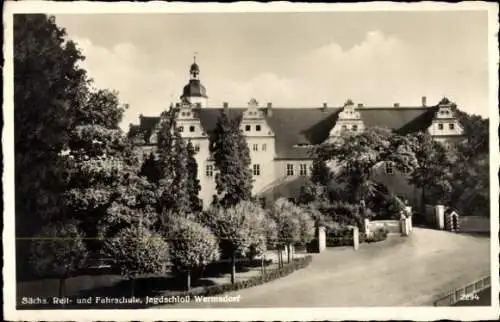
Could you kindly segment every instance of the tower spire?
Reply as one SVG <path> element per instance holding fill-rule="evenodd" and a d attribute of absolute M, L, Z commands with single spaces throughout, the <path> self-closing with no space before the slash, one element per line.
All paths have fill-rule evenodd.
<path fill-rule="evenodd" d="M 193 63 L 190 68 L 190 72 L 192 80 L 193 79 L 198 79 L 199 72 L 199 67 L 197 63 L 196 62 L 196 57 L 198 53 L 196 52 L 195 51 L 193 58 Z"/>

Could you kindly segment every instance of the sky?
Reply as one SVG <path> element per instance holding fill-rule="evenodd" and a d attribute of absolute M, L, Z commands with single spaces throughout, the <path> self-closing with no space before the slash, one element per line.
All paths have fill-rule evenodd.
<path fill-rule="evenodd" d="M 445 95 L 467 112 L 488 117 L 488 19 L 486 11 L 392 12 L 373 12 L 245 13 L 108 14 L 56 14 L 56 23 L 67 30 L 68 38 L 75 41 L 86 58 L 82 64 L 98 88 L 109 88 L 118 91 L 120 100 L 130 106 L 124 117 L 123 127 L 128 128 L 129 123 L 138 123 L 139 115 L 151 116 L 158 115 L 172 103 L 178 102 L 183 87 L 189 80 L 188 70 L 196 52 L 200 69 L 200 78 L 207 90 L 210 107 L 221 107 L 224 101 L 235 107 L 245 107 L 250 99 L 254 98 L 264 107 L 269 101 L 276 107 L 321 107 L 324 101 L 330 106 L 341 106 L 348 98 L 368 106 L 393 106 L 397 101 L 402 106 L 420 106 L 422 96 L 426 96 L 428 104 L 435 104 Z"/>

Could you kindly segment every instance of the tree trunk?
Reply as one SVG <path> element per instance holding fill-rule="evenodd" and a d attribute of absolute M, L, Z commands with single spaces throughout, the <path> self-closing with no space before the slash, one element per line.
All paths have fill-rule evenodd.
<path fill-rule="evenodd" d="M 135 293 L 135 279 L 133 278 L 130 279 L 131 285 L 131 297 L 133 297 Z"/>
<path fill-rule="evenodd" d="M 280 252 L 280 248 L 278 245 L 277 250 L 277 254 L 278 264 L 278 268 L 281 268 L 281 257 Z"/>
<path fill-rule="evenodd" d="M 63 297 L 65 294 L 65 284 L 66 278 L 60 278 L 59 282 L 59 286 L 58 295 L 59 297 Z"/>
<path fill-rule="evenodd" d="M 291 244 L 288 244 L 287 247 L 287 263 L 289 264 L 291 261 Z"/>
<path fill-rule="evenodd" d="M 59 282 L 59 292 L 58 290 L 59 296 L 60 298 L 64 297 L 66 293 L 66 277 L 62 278 L 61 278 Z M 61 305 L 63 307 L 65 307 L 64 300 Z"/>
<path fill-rule="evenodd" d="M 233 284 L 235 283 L 236 265 L 235 251 L 233 251 L 231 257 L 231 283 Z"/>
<path fill-rule="evenodd" d="M 261 260 L 261 274 L 263 275 L 265 274 L 264 269 L 264 262 L 265 258 L 264 260 L 264 255 L 262 255 Z"/>
<path fill-rule="evenodd" d="M 190 271 L 189 269 L 186 273 L 186 279 L 187 277 L 186 284 L 187 291 L 189 291 L 191 287 L 191 276 Z"/>

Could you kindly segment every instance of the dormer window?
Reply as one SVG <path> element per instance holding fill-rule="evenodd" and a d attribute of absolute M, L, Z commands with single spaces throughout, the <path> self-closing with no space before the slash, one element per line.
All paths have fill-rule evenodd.
<path fill-rule="evenodd" d="M 358 126 L 357 125 L 353 125 L 352 127 L 352 131 L 357 131 L 358 130 Z"/>
<path fill-rule="evenodd" d="M 454 130 L 455 126 L 454 128 L 454 123 L 450 123 L 449 125 L 449 129 L 452 130 Z"/>
<path fill-rule="evenodd" d="M 245 127 L 245 131 L 247 131 L 247 132 L 251 130 L 251 126 L 250 125 L 246 125 Z"/>
<path fill-rule="evenodd" d="M 190 132 L 195 132 L 195 126 L 190 126 L 189 129 Z"/>
<path fill-rule="evenodd" d="M 438 124 L 438 129 L 441 130 L 443 130 L 444 129 L 444 125 L 441 123 Z"/>
<path fill-rule="evenodd" d="M 261 125 L 256 125 L 256 131 L 261 131 Z"/>

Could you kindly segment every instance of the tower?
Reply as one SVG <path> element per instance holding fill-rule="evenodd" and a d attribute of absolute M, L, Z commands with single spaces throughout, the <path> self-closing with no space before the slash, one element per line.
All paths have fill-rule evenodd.
<path fill-rule="evenodd" d="M 207 107 L 207 102 L 208 96 L 206 95 L 206 91 L 205 87 L 201 83 L 199 78 L 200 72 L 200 68 L 196 61 L 196 56 L 194 56 L 194 60 L 190 67 L 189 72 L 190 76 L 189 83 L 183 87 L 183 93 L 180 97 L 181 101 L 185 102 L 189 102 L 193 107 Z"/>

